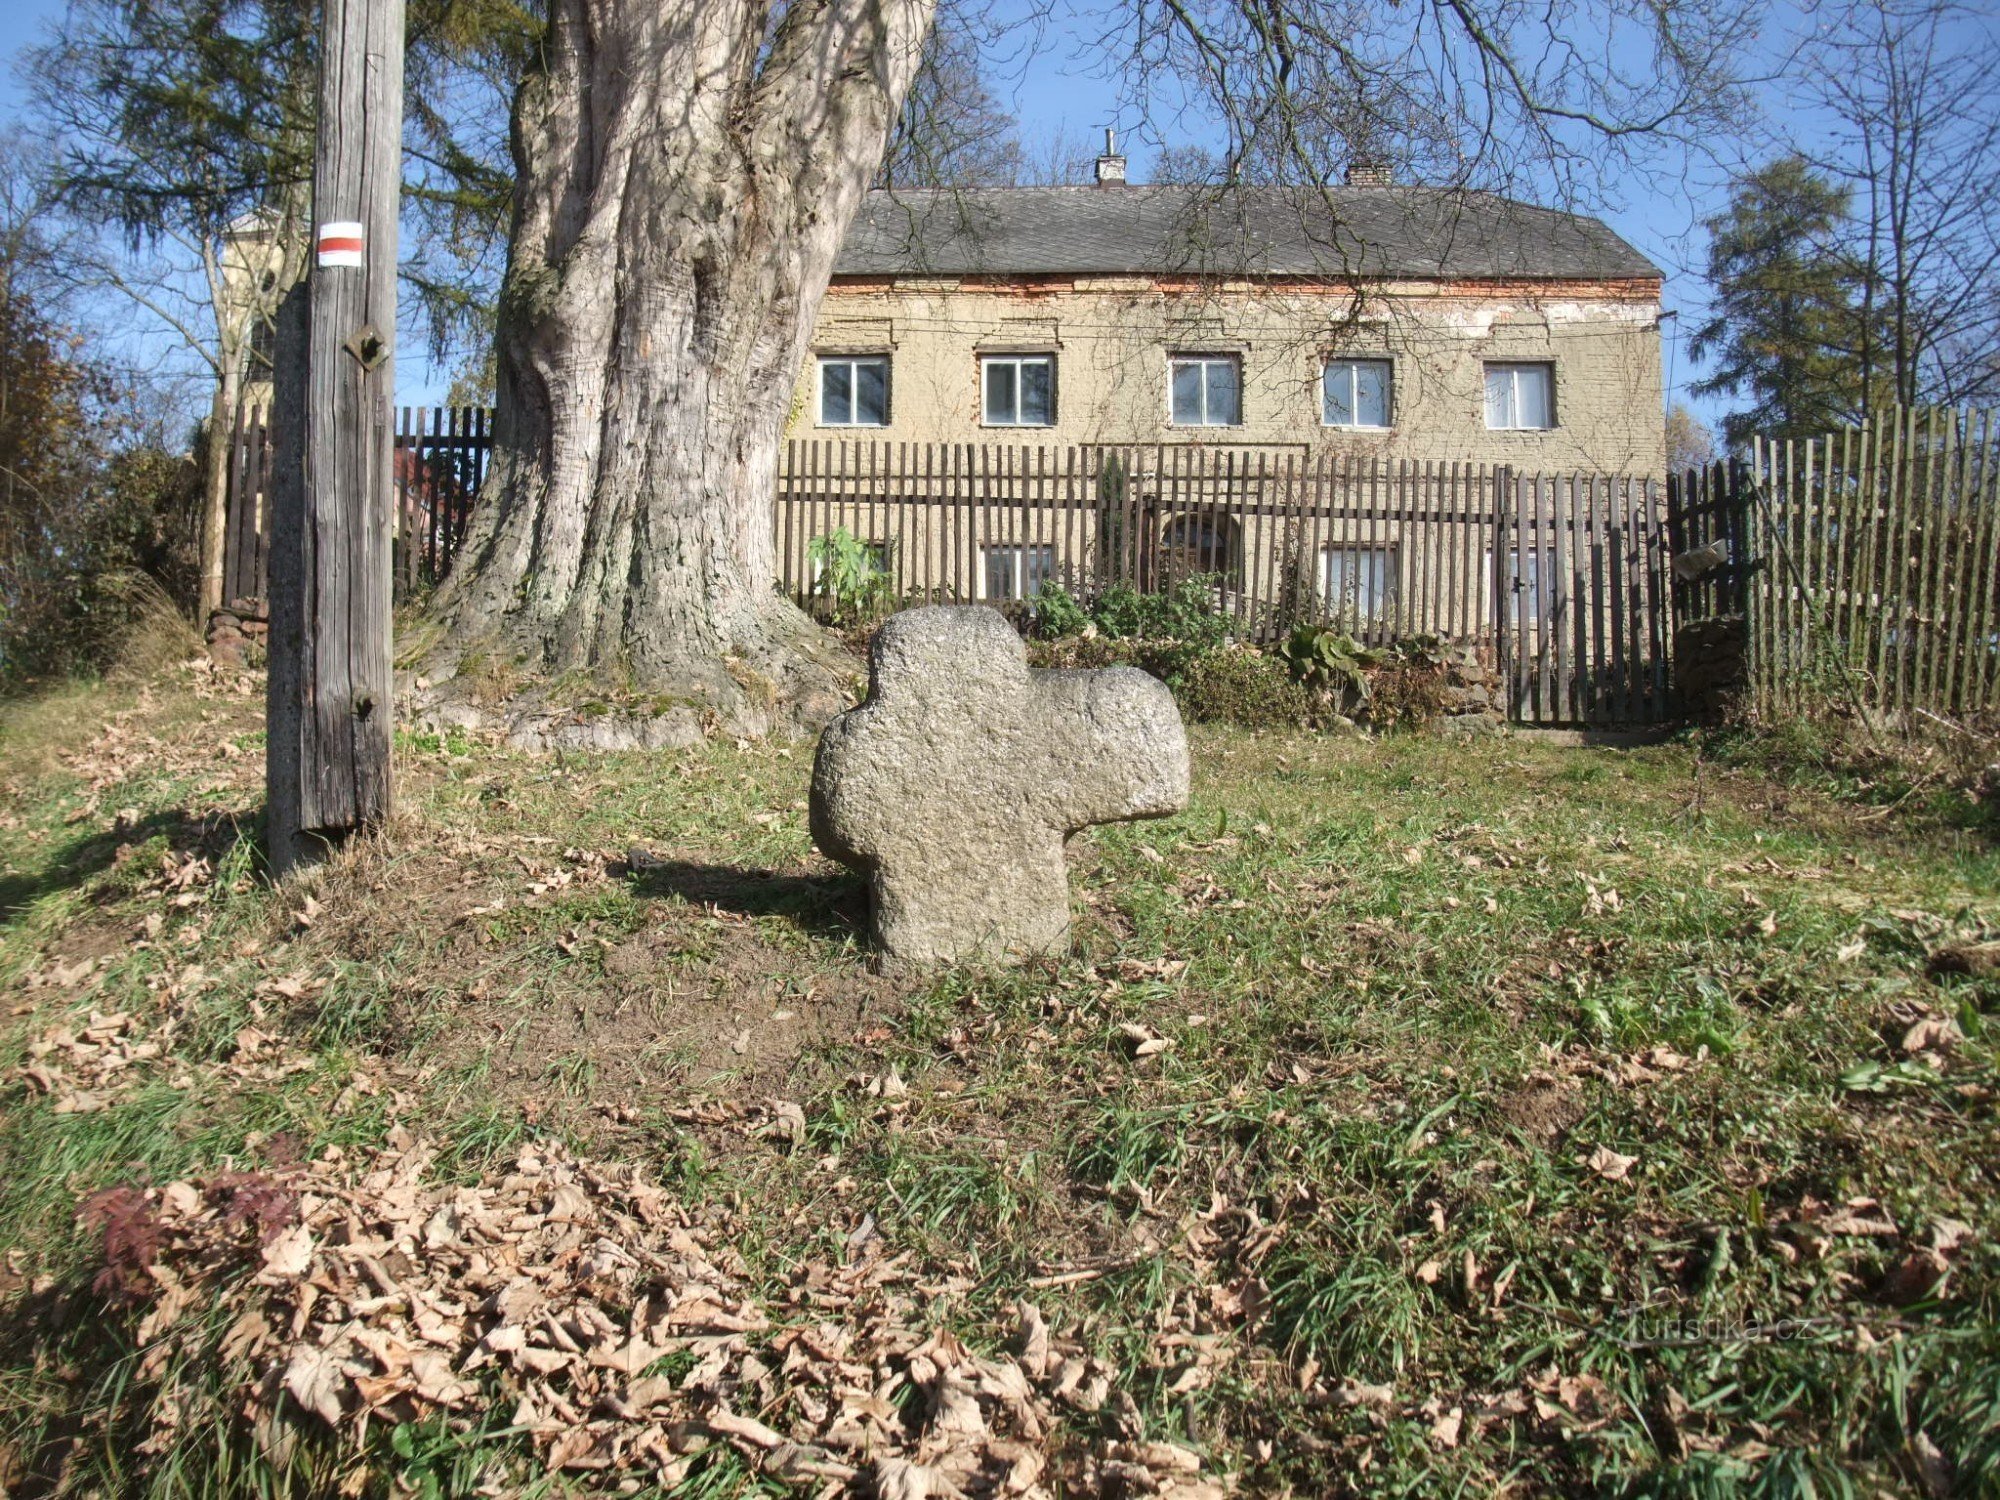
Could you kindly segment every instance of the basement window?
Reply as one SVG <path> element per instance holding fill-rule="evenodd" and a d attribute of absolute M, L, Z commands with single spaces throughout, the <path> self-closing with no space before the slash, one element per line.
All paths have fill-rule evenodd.
<path fill-rule="evenodd" d="M 1546 430 L 1554 427 L 1553 365 L 1546 363 L 1508 363 L 1485 364 L 1485 403 L 1487 428 L 1494 430 Z"/>
<path fill-rule="evenodd" d="M 887 427 L 889 420 L 890 359 L 886 356 L 841 356 L 821 356 L 819 362 L 819 425 L 835 427 Z"/>
<path fill-rule="evenodd" d="M 1321 550 L 1322 597 L 1328 614 L 1337 620 L 1372 622 L 1386 617 L 1395 604 L 1398 575 L 1397 550 L 1391 547 L 1333 546 Z"/>
<path fill-rule="evenodd" d="M 1048 545 L 997 545 L 981 547 L 980 598 L 996 600 L 1021 600 L 1036 597 L 1046 584 L 1054 580 L 1056 570 L 1055 547 Z"/>
<path fill-rule="evenodd" d="M 1054 357 L 1047 355 L 994 355 L 981 357 L 984 425 L 1046 427 L 1054 424 Z"/>

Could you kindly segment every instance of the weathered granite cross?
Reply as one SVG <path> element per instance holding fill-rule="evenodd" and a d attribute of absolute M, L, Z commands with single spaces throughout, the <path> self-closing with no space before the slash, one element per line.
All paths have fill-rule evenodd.
<path fill-rule="evenodd" d="M 875 939 L 893 956 L 922 963 L 974 956 L 1016 958 L 1063 948 L 1070 928 L 1064 842 L 1086 825 L 1168 815 L 1187 806 L 1190 774 L 1186 736 L 1170 691 L 1138 669 L 1030 670 L 1021 638 L 996 611 L 983 607 L 926 607 L 898 613 L 875 636 L 867 702 L 833 720 L 820 739 L 810 795 L 812 836 L 822 851 L 870 876 Z"/>

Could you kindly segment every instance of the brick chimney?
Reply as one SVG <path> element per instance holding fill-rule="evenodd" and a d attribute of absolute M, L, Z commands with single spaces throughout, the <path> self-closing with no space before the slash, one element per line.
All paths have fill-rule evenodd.
<path fill-rule="evenodd" d="M 1115 151 L 1115 132 L 1108 127 L 1105 132 L 1105 151 L 1095 161 L 1095 182 L 1100 187 L 1123 186 L 1126 182 L 1126 158 Z"/>
<path fill-rule="evenodd" d="M 1388 163 L 1378 159 L 1355 159 L 1346 169 L 1345 180 L 1349 187 L 1392 187 L 1395 181 L 1394 168 Z"/>

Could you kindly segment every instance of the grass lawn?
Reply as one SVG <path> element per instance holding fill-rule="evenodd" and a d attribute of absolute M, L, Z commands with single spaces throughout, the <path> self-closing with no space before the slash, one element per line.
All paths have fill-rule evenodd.
<path fill-rule="evenodd" d="M 676 754 L 540 759 L 448 737 L 400 739 L 396 825 L 284 891 L 258 874 L 262 685 L 181 673 L 145 688 L 78 689 L 0 714 L 0 1492 L 11 1494 L 928 1493 L 923 1464 L 980 1423 L 977 1493 L 1585 1494 L 1990 1494 L 2000 1490 L 1999 977 L 1945 973 L 1958 946 L 2000 934 L 2000 851 L 1928 815 L 1864 809 L 1701 760 L 1696 746 L 1575 750 L 1515 738 L 1366 740 L 1198 731 L 1193 808 L 1175 820 L 1097 830 L 1072 844 L 1075 955 L 1016 972 L 881 973 L 862 943 L 860 890 L 811 848 L 804 823 L 810 747 L 715 744 Z M 429 1366 L 400 1344 L 309 1385 L 297 1350 L 379 1330 L 461 1353 L 505 1257 L 571 1267 L 609 1338 L 643 1352 L 532 1378 L 515 1356 Z M 836 1395 L 902 1444 L 897 1468 L 850 1444 L 815 1470 L 794 1436 L 828 1431 Z M 735 1319 L 640 1339 L 695 1284 Z M 364 1297 L 306 1250 L 326 1258 L 343 1239 L 383 1293 Z M 678 1420 L 647 1417 L 639 1377 Z"/>

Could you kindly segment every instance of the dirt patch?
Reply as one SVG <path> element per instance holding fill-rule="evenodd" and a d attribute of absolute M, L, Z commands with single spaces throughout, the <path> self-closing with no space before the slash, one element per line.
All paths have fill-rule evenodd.
<path fill-rule="evenodd" d="M 403 1023 L 425 1028 L 425 1057 L 453 1069 L 484 1068 L 492 1099 L 517 1105 L 535 1119 L 571 1122 L 595 1112 L 625 1118 L 693 1094 L 746 1100 L 801 1096 L 828 1081 L 821 1076 L 847 1047 L 867 1045 L 902 1009 L 915 980 L 879 970 L 860 948 L 864 895 L 851 882 L 811 865 L 775 871 L 674 861 L 650 861 L 611 870 L 641 901 L 644 924 L 629 932 L 581 926 L 555 940 L 563 966 L 495 974 L 471 984 L 445 1017 L 406 1015 Z M 460 907 L 467 932 L 460 948 L 470 963 L 495 957 L 477 938 L 477 902 Z"/>
<path fill-rule="evenodd" d="M 596 1064 L 598 1085 L 624 1080 L 638 1085 L 678 1080 L 711 1092 L 769 1092 L 783 1085 L 795 1059 L 805 1052 L 849 1040 L 885 1017 L 900 1013 L 904 987 L 880 975 L 825 970 L 809 976 L 789 975 L 784 966 L 795 957 L 788 947 L 740 927 L 716 935 L 719 951 L 692 963 L 669 935 L 654 932 L 625 940 L 606 954 L 608 983 L 596 992 L 584 991 L 568 1008 L 538 1007 L 526 1025 L 513 1028 L 504 1048 L 492 1049 L 495 1062 L 507 1059 L 509 1076 L 524 1077 L 564 1057 L 587 1056 Z M 473 1006 L 467 1016 L 475 1026 L 504 1023 Z"/>
<path fill-rule="evenodd" d="M 1500 1115 L 1544 1151 L 1556 1147 L 1584 1116 L 1586 1108 L 1573 1081 L 1532 1076 L 1499 1101 L 1497 1108 Z"/>

